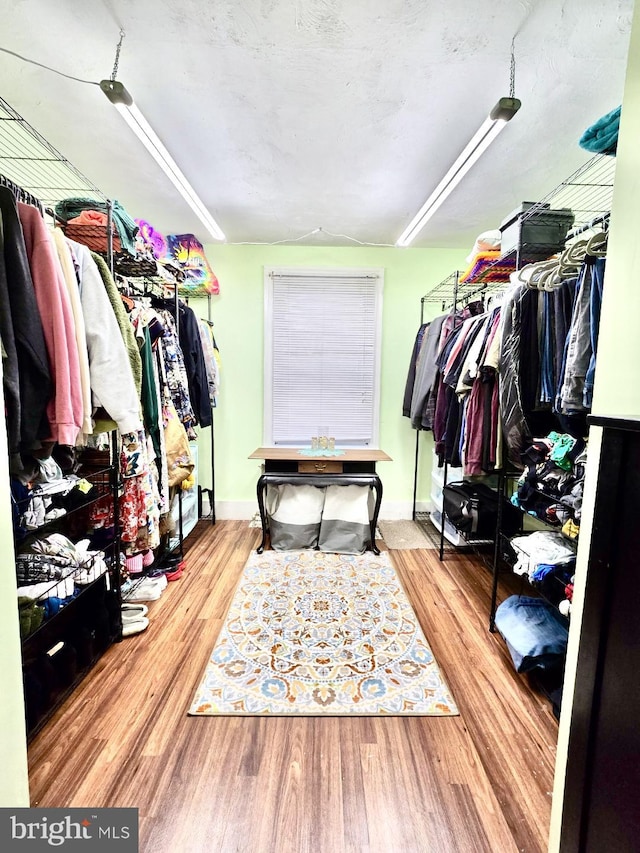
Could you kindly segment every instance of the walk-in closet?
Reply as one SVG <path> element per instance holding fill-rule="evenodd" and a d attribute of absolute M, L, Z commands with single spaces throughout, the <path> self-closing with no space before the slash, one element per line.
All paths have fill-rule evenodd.
<path fill-rule="evenodd" d="M 0 333 L 4 423 L 0 436 L 0 662 L 4 679 L 0 716 L 0 839 L 3 851 L 70 846 L 147 853 L 508 853 L 635 853 L 640 832 L 637 701 L 633 678 L 640 665 L 634 556 L 638 549 L 637 436 L 640 430 L 638 254 L 640 14 L 631 0 L 546 2 L 438 3 L 230 2 L 24 0 L 5 11 L 0 47 Z"/>

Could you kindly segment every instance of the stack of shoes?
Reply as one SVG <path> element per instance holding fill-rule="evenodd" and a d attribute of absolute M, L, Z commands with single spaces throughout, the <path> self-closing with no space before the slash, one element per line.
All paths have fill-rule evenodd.
<path fill-rule="evenodd" d="M 149 626 L 148 611 L 147 606 L 143 604 L 131 603 L 126 602 L 122 604 L 121 612 L 122 616 L 122 637 L 132 636 L 145 630 Z"/>
<path fill-rule="evenodd" d="M 175 554 L 163 559 L 161 565 L 150 573 L 150 577 L 158 578 L 163 577 L 169 582 L 178 580 L 182 577 L 186 564 L 183 556 L 179 554 Z"/>

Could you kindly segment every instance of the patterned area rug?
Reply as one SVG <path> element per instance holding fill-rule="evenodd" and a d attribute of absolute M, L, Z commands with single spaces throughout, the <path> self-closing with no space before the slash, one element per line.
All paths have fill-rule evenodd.
<path fill-rule="evenodd" d="M 192 715 L 458 715 L 458 711 L 387 553 L 356 555 L 331 554 L 310 550 L 302 551 L 252 553 L 244 569 L 221 632 L 188 713 Z"/>

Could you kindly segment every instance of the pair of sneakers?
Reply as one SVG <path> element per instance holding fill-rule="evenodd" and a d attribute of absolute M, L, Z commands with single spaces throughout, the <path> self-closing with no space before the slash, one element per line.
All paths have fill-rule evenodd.
<path fill-rule="evenodd" d="M 124 602 L 133 603 L 152 601 L 159 599 L 167 584 L 166 578 L 144 577 L 143 579 L 134 581 L 128 580 L 121 588 L 122 598 Z"/>

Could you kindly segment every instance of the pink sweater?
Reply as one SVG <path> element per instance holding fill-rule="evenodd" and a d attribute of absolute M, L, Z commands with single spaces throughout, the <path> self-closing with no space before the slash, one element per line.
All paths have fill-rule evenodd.
<path fill-rule="evenodd" d="M 79 362 L 71 304 L 53 242 L 42 216 L 36 208 L 20 203 L 18 208 L 38 306 L 54 384 L 54 391 L 47 408 L 47 414 L 51 428 L 50 439 L 61 444 L 74 445 L 83 422 L 83 410 Z"/>

